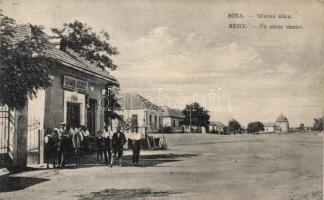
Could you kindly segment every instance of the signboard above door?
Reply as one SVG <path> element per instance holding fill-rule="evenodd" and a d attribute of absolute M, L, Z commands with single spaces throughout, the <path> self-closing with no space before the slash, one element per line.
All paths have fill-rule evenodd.
<path fill-rule="evenodd" d="M 64 76 L 63 84 L 63 88 L 66 89 L 76 91 L 83 93 L 86 93 L 88 89 L 88 82 L 75 78 L 68 76 Z"/>

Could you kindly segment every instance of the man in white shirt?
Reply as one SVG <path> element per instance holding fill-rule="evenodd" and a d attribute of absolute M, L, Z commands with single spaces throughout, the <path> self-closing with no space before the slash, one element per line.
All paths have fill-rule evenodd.
<path fill-rule="evenodd" d="M 130 134 L 130 138 L 132 142 L 133 157 L 132 161 L 134 166 L 138 166 L 139 164 L 140 151 L 141 145 L 140 146 L 141 142 L 141 132 L 140 134 L 137 130 L 139 129 L 136 129 L 136 131 L 134 131 Z"/>
<path fill-rule="evenodd" d="M 111 142 L 112 134 L 110 129 L 109 128 L 109 124 L 105 124 L 103 132 L 104 144 L 105 144 L 104 147 L 104 156 L 106 164 L 110 163 L 111 159 Z"/>

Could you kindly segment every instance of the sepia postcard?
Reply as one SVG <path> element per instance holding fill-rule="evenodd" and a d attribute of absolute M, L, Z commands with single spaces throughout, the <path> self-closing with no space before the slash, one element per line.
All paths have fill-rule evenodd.
<path fill-rule="evenodd" d="M 88 0 L 0 0 L 0 199 L 54 199 L 165 200 L 209 199 L 215 200 L 323 200 L 324 44 L 324 0 Z"/>

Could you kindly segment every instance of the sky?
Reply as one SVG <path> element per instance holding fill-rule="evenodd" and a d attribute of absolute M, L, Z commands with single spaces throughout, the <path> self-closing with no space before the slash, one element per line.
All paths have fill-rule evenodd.
<path fill-rule="evenodd" d="M 319 0 L 307 1 L 271 1 L 256 1 L 252 0 L 240 1 L 215 1 L 207 0 L 197 1 L 189 0 L 159 1 L 155 0 L 131 1 L 75 0 L 17 0 L 7 1 L 1 0 L 0 6 L 4 14 L 13 17 L 19 23 L 30 23 L 44 26 L 46 30 L 55 27 L 62 27 L 62 23 L 77 20 L 86 23 L 96 31 L 107 30 L 111 37 L 110 43 L 119 49 L 120 55 L 111 57 L 118 66 L 118 70 L 110 72 L 120 81 L 122 93 L 135 91 L 157 104 L 181 109 L 195 100 L 210 111 L 211 120 L 221 121 L 226 124 L 229 119 L 236 118 L 244 127 L 250 121 L 274 122 L 281 113 L 287 116 L 291 125 L 296 126 L 303 123 L 309 126 L 313 124 L 313 119 L 323 115 L 324 109 L 324 30 L 324 2 Z M 267 24 L 300 25 L 304 28 L 298 30 L 274 30 L 257 28 L 262 21 Z M 259 14 L 289 14 L 291 19 L 259 19 L 255 16 Z M 228 29 L 229 23 L 245 23 L 250 27 L 246 30 Z M 229 19 L 227 13 L 242 13 L 244 19 Z"/>

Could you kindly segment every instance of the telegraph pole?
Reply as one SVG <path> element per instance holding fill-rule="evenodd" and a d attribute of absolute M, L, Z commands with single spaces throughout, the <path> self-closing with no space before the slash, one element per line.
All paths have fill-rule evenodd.
<path fill-rule="evenodd" d="M 190 127 L 189 125 L 190 133 L 191 133 L 192 119 L 192 115 L 191 117 L 192 113 L 191 114 L 192 110 L 192 106 L 191 104 L 190 111 Z"/>
<path fill-rule="evenodd" d="M 323 123 L 322 128 L 322 134 L 324 134 L 324 108 L 323 110 L 323 114 L 322 119 Z"/>

